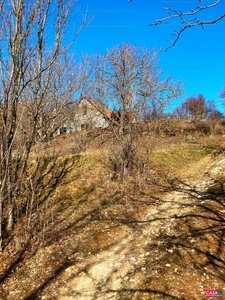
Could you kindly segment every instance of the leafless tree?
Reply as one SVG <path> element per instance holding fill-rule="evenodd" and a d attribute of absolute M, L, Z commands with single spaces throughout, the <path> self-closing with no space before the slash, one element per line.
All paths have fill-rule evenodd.
<path fill-rule="evenodd" d="M 225 87 L 223 87 L 221 92 L 220 95 L 221 98 L 225 98 Z"/>
<path fill-rule="evenodd" d="M 0 250 L 2 249 L 3 229 L 10 233 L 15 225 L 15 210 L 19 197 L 22 184 L 28 168 L 31 149 L 38 135 L 43 136 L 43 127 L 44 117 L 51 111 L 59 112 L 58 107 L 63 105 L 59 101 L 61 91 L 60 82 L 65 73 L 65 69 L 59 71 L 63 57 L 69 49 L 80 30 L 85 24 L 85 19 L 77 32 L 71 34 L 69 39 L 67 29 L 77 11 L 71 0 L 42 0 L 34 1 L 16 0 L 1 0 L 0 5 L 0 22 L 1 26 L 0 37 L 0 123 L 0 202 Z M 51 114 L 50 118 L 55 116 Z"/>
<path fill-rule="evenodd" d="M 180 106 L 175 109 L 174 113 L 179 117 L 186 117 L 190 118 L 194 121 L 200 121 L 209 117 L 210 115 L 215 114 L 216 110 L 215 102 L 211 101 L 207 101 L 204 96 L 200 94 L 198 97 L 193 96 L 186 99 Z"/>
<path fill-rule="evenodd" d="M 222 104 L 224 107 L 225 103 L 225 87 L 223 87 L 219 95 L 219 96 L 222 100 Z"/>
<path fill-rule="evenodd" d="M 68 118 L 69 110 L 76 98 L 76 93 L 81 89 L 82 83 L 82 73 L 83 71 L 73 55 L 69 55 L 65 54 L 61 55 L 60 60 L 54 62 L 54 63 L 49 70 L 45 72 L 44 82 L 45 94 L 41 97 L 36 97 L 34 86 L 28 86 L 24 95 L 24 102 L 26 103 L 27 109 L 31 116 L 32 120 L 35 120 L 36 116 L 38 116 L 35 140 L 44 141 L 48 141 L 56 131 L 56 129 L 62 127 Z M 25 129 L 29 132 L 30 125 Z"/>
<path fill-rule="evenodd" d="M 200 4 L 194 8 L 191 8 L 191 9 L 187 11 L 183 11 L 182 9 L 176 9 L 169 7 L 164 7 L 161 9 L 168 12 L 168 15 L 166 17 L 158 19 L 153 23 L 149 24 L 149 26 L 155 26 L 163 24 L 167 24 L 167 22 L 168 22 L 175 19 L 180 21 L 180 28 L 174 31 L 173 34 L 174 38 L 171 42 L 170 40 L 171 45 L 164 50 L 167 50 L 174 46 L 180 38 L 183 32 L 187 30 L 188 29 L 195 27 L 200 27 L 204 28 L 205 25 L 212 25 L 220 21 L 224 18 L 225 18 L 225 14 L 223 13 L 218 16 L 218 17 L 211 20 L 207 20 L 202 18 L 202 13 L 213 10 L 216 6 L 222 5 L 223 5 L 221 0 L 214 1 L 213 3 L 209 4 L 206 3 L 209 1 L 203 1 L 205 0 L 199 1 L 202 4 Z M 221 11 L 223 11 L 223 7 L 221 6 Z"/>
<path fill-rule="evenodd" d="M 111 127 L 115 137 L 121 147 L 120 151 L 116 150 L 116 161 L 119 161 L 119 155 L 122 162 L 121 161 L 122 174 L 126 173 L 131 167 L 136 155 L 136 151 L 140 145 L 141 136 L 146 130 L 143 122 L 144 116 L 148 115 L 150 119 L 161 114 L 172 99 L 179 96 L 181 86 L 180 82 L 176 82 L 170 77 L 162 79 L 161 77 L 162 73 L 158 67 L 157 52 L 140 47 L 136 47 L 126 43 L 119 47 L 115 47 L 108 51 L 106 55 L 97 55 L 91 60 L 93 69 L 92 76 L 90 80 L 91 88 L 85 92 L 91 97 L 94 97 L 103 101 L 115 110 L 115 117 L 111 121 Z"/>

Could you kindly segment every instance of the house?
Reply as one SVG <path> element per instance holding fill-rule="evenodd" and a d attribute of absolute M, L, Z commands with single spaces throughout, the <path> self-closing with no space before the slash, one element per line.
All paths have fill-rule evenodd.
<path fill-rule="evenodd" d="M 82 97 L 78 102 L 76 106 L 75 105 L 75 110 L 70 119 L 63 126 L 63 128 L 66 128 L 66 132 L 70 132 L 79 131 L 83 129 L 94 128 L 107 128 L 110 124 L 110 123 L 115 117 L 115 113 L 111 110 L 102 104 L 92 99 L 86 97 Z"/>
<path fill-rule="evenodd" d="M 56 128 L 53 136 L 56 136 L 65 133 L 80 131 L 83 129 L 99 128 L 103 129 L 108 127 L 111 125 L 119 127 L 121 115 L 120 111 L 115 112 L 111 110 L 101 103 L 87 97 L 82 97 L 78 102 L 74 108 L 75 109 L 70 111 L 70 116 L 60 127 Z M 125 115 L 125 123 L 133 123 L 137 120 L 134 113 L 129 113 Z"/>

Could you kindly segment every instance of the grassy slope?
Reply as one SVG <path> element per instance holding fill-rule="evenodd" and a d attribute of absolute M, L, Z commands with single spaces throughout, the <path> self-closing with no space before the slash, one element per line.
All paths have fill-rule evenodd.
<path fill-rule="evenodd" d="M 58 164 L 52 171 L 53 178 L 61 171 L 60 163 L 66 159 L 72 161 L 70 169 L 50 195 L 45 210 L 45 227 L 18 256 L 11 243 L 2 255 L 3 268 L 12 263 L 11 271 L 7 273 L 1 284 L 2 292 L 2 299 L 36 299 L 42 289 L 46 299 L 57 299 L 57 278 L 70 266 L 83 261 L 91 254 L 97 254 L 115 245 L 129 235 L 132 221 L 133 225 L 143 214 L 147 208 L 153 206 L 162 198 L 164 193 L 178 189 L 180 183 L 196 177 L 196 172 L 204 173 L 206 166 L 219 158 L 215 150 L 224 145 L 224 138 L 207 138 L 195 143 L 183 143 L 175 144 L 170 141 L 161 143 L 159 149 L 153 152 L 144 173 L 127 179 L 123 182 L 113 181 L 108 178 L 106 158 L 101 152 L 93 150 L 85 154 L 64 156 L 58 159 Z M 224 238 L 222 234 L 224 220 L 219 213 L 223 199 L 224 177 L 219 179 L 203 196 L 208 204 L 193 207 L 193 215 L 185 218 L 177 218 L 176 224 L 173 229 L 173 244 L 177 245 L 177 249 L 171 247 L 171 237 L 162 231 L 158 236 L 148 251 L 160 251 L 159 262 L 150 259 L 145 262 L 148 271 L 143 280 L 141 288 L 128 295 L 126 289 L 116 299 L 170 299 L 169 295 L 174 295 L 175 299 L 190 299 L 190 295 L 186 294 L 190 288 L 193 299 L 198 289 L 196 283 L 203 275 L 208 277 L 207 283 L 212 286 L 204 286 L 203 290 L 207 288 L 220 288 L 214 282 L 224 283 Z M 170 266 L 174 264 L 175 272 L 161 267 L 169 262 Z M 214 151 L 215 157 L 207 155 Z M 165 252 L 170 247 L 174 252 Z M 152 270 L 157 270 L 157 277 Z M 205 159 L 204 164 L 198 163 Z M 196 255 L 191 254 L 193 249 Z M 13 255 L 17 258 L 12 261 Z"/>

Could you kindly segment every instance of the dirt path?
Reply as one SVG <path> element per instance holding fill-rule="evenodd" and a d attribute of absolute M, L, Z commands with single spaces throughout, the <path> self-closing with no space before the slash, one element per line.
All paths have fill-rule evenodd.
<path fill-rule="evenodd" d="M 219 177 L 224 176 L 225 164 L 225 158 L 221 157 L 213 161 L 207 157 L 196 165 L 189 174 L 185 174 L 186 180 L 176 186 L 176 190 L 166 194 L 158 200 L 156 205 L 142 211 L 139 217 L 139 221 L 123 224 L 115 231 L 106 228 L 102 228 L 102 233 L 112 240 L 112 244 L 97 253 L 88 253 L 84 260 L 80 252 L 75 254 L 69 259 L 76 262 L 63 271 L 40 295 L 40 299 L 78 300 L 135 299 L 205 299 L 205 289 L 221 289 L 225 295 L 224 266 L 224 235 L 219 234 L 224 230 L 224 221 L 220 221 L 220 214 L 225 213 L 224 201 L 221 205 L 221 194 L 212 196 L 207 194 L 207 190 L 217 182 Z M 216 218 L 209 206 L 205 205 L 211 201 L 215 201 L 215 206 L 220 205 Z M 213 238 L 215 244 L 210 244 Z"/>

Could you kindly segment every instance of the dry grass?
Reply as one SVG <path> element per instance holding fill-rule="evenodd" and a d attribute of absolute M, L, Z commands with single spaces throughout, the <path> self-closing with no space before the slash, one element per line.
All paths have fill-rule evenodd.
<path fill-rule="evenodd" d="M 171 138 L 155 138 L 154 150 L 149 157 L 146 153 L 146 163 L 144 173 L 131 176 L 122 181 L 110 179 L 107 167 L 107 157 L 110 153 L 110 146 L 106 144 L 99 150 L 99 141 L 93 142 L 89 148 L 79 154 L 73 154 L 74 140 L 72 136 L 60 136 L 47 145 L 38 145 L 34 152 L 34 158 L 37 151 L 46 155 L 53 153 L 61 156 L 57 158 L 58 162 L 51 171 L 51 175 L 44 184 L 49 186 L 51 179 L 61 173 L 65 160 L 71 162 L 71 166 L 50 194 L 42 209 L 44 225 L 40 231 L 34 228 L 29 242 L 17 251 L 13 240 L 9 242 L 1 256 L 3 263 L 0 270 L 1 278 L 1 299 L 7 300 L 22 299 L 39 299 L 39 295 L 45 299 L 59 299 L 57 295 L 68 279 L 65 272 L 69 267 L 75 268 L 74 277 L 90 268 L 93 263 L 92 259 L 96 258 L 104 251 L 109 251 L 133 235 L 133 245 L 124 243 L 124 249 L 118 250 L 122 254 L 127 246 L 127 256 L 135 257 L 144 253 L 150 253 L 143 262 L 139 260 L 132 270 L 126 265 L 128 278 L 134 280 L 123 284 L 123 288 L 118 289 L 113 299 L 173 299 L 204 299 L 204 290 L 210 288 L 221 289 L 224 285 L 224 237 L 222 233 L 225 218 L 220 213 L 223 201 L 225 177 L 213 178 L 219 181 L 201 194 L 191 180 L 195 179 L 197 174 L 203 178 L 207 167 L 214 163 L 223 155 L 224 137 L 206 137 L 193 142 Z M 147 230 L 141 222 L 149 209 L 157 210 L 163 202 L 166 194 L 182 190 L 185 195 L 189 194 L 192 187 L 191 200 L 194 207 L 186 215 L 174 217 L 176 221 L 169 231 L 159 230 L 155 236 L 150 233 L 151 227 Z M 163 228 L 168 222 L 167 218 L 158 221 L 159 212 L 153 224 Z M 151 139 L 144 144 L 142 156 L 145 156 L 145 148 L 151 145 Z M 105 299 L 109 291 L 105 291 L 103 298 L 98 297 L 94 299 Z M 200 196 L 202 202 L 196 202 Z M 78 294 L 74 299 L 81 299 Z M 146 244 L 146 236 L 150 237 Z M 167 263 L 171 267 L 164 267 Z M 200 289 L 203 294 L 199 295 Z M 85 263 L 90 261 L 90 265 Z"/>

